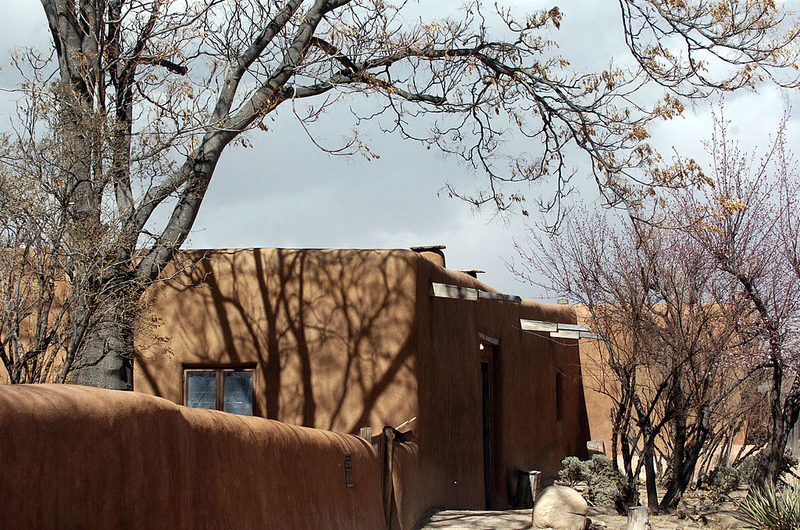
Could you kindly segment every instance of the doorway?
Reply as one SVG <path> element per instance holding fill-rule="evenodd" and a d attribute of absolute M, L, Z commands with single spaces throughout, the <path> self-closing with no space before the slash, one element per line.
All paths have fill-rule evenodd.
<path fill-rule="evenodd" d="M 497 434 L 499 408 L 501 404 L 498 397 L 499 388 L 497 384 L 499 375 L 500 361 L 498 354 L 499 340 L 488 336 L 481 333 L 479 345 L 480 353 L 481 387 L 482 439 L 484 493 L 485 509 L 493 509 L 493 495 L 495 491 L 495 464 L 498 457 Z"/>
<path fill-rule="evenodd" d="M 485 509 L 491 509 L 492 485 L 493 481 L 492 448 L 493 429 L 492 428 L 492 388 L 491 363 L 487 361 L 481 361 L 481 368 L 482 394 L 482 426 L 483 448 L 484 485 L 485 497 Z"/>

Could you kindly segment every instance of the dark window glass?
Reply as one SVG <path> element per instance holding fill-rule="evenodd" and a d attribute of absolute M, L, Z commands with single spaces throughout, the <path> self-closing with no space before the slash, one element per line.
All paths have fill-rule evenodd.
<path fill-rule="evenodd" d="M 253 371 L 225 371 L 223 377 L 223 387 L 224 399 L 223 410 L 227 412 L 243 415 L 252 415 L 252 400 L 253 388 L 252 381 Z"/>
<path fill-rule="evenodd" d="M 186 404 L 188 407 L 209 409 L 216 409 L 216 376 L 215 371 L 189 371 L 186 373 L 187 381 L 187 389 Z"/>

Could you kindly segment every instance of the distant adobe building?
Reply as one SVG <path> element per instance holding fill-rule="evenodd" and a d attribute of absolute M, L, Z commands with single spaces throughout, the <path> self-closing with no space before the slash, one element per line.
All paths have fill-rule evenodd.
<path fill-rule="evenodd" d="M 495 292 L 468 273 L 446 270 L 441 246 L 410 250 L 305 250 L 259 249 L 188 251 L 188 261 L 194 264 L 149 290 L 148 302 L 159 323 L 138 336 L 133 389 L 191 406 L 222 409 L 311 427 L 353 433 L 369 426 L 377 434 L 385 425 L 412 432 L 395 451 L 393 465 L 393 525 L 409 529 L 431 508 L 508 508 L 516 492 L 517 470 L 540 470 L 545 481 L 554 478 L 566 455 L 585 455 L 589 429 L 582 385 L 579 350 L 573 334 L 556 331 L 576 324 L 575 315 L 568 306 L 539 304 Z"/>

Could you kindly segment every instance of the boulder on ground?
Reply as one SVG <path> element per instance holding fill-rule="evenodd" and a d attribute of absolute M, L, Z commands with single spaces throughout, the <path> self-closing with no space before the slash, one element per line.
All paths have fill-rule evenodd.
<path fill-rule="evenodd" d="M 532 520 L 534 528 L 542 530 L 582 530 L 586 527 L 588 507 L 587 503 L 580 493 L 569 487 L 563 486 L 551 486 L 544 489 L 537 498 L 533 509 Z"/>

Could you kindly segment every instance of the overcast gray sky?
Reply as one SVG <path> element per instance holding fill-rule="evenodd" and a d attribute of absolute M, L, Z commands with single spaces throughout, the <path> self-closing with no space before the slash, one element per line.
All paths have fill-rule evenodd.
<path fill-rule="evenodd" d="M 268 132 L 250 135 L 254 147 L 228 149 L 222 158 L 198 216 L 188 247 L 406 248 L 410 246 L 444 244 L 448 268 L 487 270 L 480 279 L 501 291 L 534 299 L 546 299 L 541 289 L 521 283 L 508 271 L 505 262 L 514 260 L 513 240 L 525 240 L 524 219 L 500 220 L 490 211 L 474 211 L 466 204 L 438 193 L 448 181 L 469 192 L 480 180 L 456 160 L 373 129 L 362 130 L 381 159 L 369 161 L 361 157 L 342 158 L 329 155 L 314 147 L 287 108 L 278 113 Z M 527 9 L 559 6 L 565 15 L 561 31 L 555 34 L 563 54 L 576 66 L 606 66 L 610 57 L 623 62 L 626 57 L 616 0 L 576 0 L 553 2 L 512 0 L 504 3 Z M 17 94 L 9 91 L 17 80 L 8 66 L 8 50 L 16 45 L 48 45 L 48 35 L 40 2 L 33 0 L 0 0 L 0 20 L 6 21 L 0 40 L 0 112 L 7 115 Z M 786 95 L 773 88 L 726 97 L 726 115 L 733 120 L 733 132 L 747 146 L 765 144 L 787 105 Z M 655 140 L 663 151 L 677 146 L 683 154 L 702 157 L 701 140 L 710 135 L 711 123 L 707 106 L 689 110 L 686 117 L 658 128 Z M 411 5 L 417 12 L 453 13 L 462 2 L 432 0 Z M 349 131 L 340 131 L 335 112 L 321 124 L 332 143 Z M 580 187 L 583 202 L 596 201 L 597 191 L 588 183 Z M 537 184 L 527 194 L 547 193 L 547 185 Z M 586 162 L 577 157 L 569 162 L 578 169 Z M 796 140 L 796 126 L 790 127 L 790 139 Z"/>

